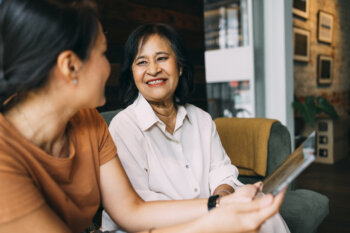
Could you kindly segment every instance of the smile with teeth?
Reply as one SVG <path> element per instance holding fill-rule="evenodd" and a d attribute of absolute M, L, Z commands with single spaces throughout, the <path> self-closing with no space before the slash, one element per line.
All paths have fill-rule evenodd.
<path fill-rule="evenodd" d="M 165 79 L 156 79 L 158 80 L 153 80 L 146 82 L 148 85 L 156 85 L 162 83 L 166 81 Z"/>

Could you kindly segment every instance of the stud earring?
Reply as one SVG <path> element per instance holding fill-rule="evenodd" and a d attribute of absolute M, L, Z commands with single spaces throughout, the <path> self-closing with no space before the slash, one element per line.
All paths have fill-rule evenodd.
<path fill-rule="evenodd" d="M 182 71 L 180 71 L 179 73 L 180 77 L 182 75 Z"/>
<path fill-rule="evenodd" d="M 76 77 L 73 81 L 73 84 L 76 85 L 78 84 L 78 79 Z"/>

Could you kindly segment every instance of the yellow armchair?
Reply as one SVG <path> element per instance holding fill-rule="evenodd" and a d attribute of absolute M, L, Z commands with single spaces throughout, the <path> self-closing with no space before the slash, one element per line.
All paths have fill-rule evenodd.
<path fill-rule="evenodd" d="M 288 129 L 276 120 L 259 118 L 216 118 L 215 122 L 222 144 L 232 163 L 238 167 L 240 173 L 239 180 L 244 183 L 253 183 L 262 180 L 279 166 L 291 153 L 291 138 Z M 319 225 L 329 213 L 329 201 L 327 197 L 319 193 L 309 190 L 301 189 L 293 190 L 289 187 L 280 211 L 292 233 L 316 233 Z"/>

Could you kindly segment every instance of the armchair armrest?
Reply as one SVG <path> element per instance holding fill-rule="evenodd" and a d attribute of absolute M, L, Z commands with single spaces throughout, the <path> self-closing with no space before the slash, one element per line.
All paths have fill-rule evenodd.
<path fill-rule="evenodd" d="M 290 134 L 288 130 L 285 126 L 278 122 L 276 122 L 272 124 L 268 143 L 268 153 L 267 168 L 266 175 L 270 175 L 291 153 L 291 139 Z"/>

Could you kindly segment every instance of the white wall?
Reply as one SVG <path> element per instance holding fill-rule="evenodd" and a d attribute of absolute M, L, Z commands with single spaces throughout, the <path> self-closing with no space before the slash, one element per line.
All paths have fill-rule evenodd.
<path fill-rule="evenodd" d="M 292 0 L 264 0 L 264 4 L 263 8 L 264 14 L 264 65 L 265 95 L 265 117 L 270 118 L 278 119 L 282 124 L 286 125 L 293 139 L 294 131 L 294 113 L 291 105 L 293 100 L 293 64 L 292 21 Z"/>

